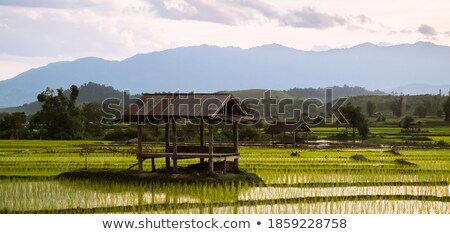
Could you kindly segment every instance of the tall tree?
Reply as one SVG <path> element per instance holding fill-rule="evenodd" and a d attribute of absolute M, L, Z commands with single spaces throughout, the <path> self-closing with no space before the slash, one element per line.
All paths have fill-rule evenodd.
<path fill-rule="evenodd" d="M 427 115 L 428 110 L 426 106 L 424 104 L 420 104 L 422 105 L 417 106 L 414 111 L 414 115 L 418 116 L 420 118 L 425 118 Z"/>
<path fill-rule="evenodd" d="M 400 117 L 403 116 L 404 112 L 403 108 L 404 104 L 404 97 L 402 96 L 398 97 L 400 98 L 395 98 L 393 102 L 390 104 L 390 108 L 393 113 L 396 117 Z"/>
<path fill-rule="evenodd" d="M 445 119 L 443 119 L 447 122 L 450 122 L 450 98 L 449 96 L 445 102 L 444 102 L 443 106 L 443 110 L 445 117 Z"/>
<path fill-rule="evenodd" d="M 352 129 L 352 137 L 355 142 L 356 136 L 356 130 L 358 130 L 359 134 L 363 137 L 367 136 L 369 132 L 369 130 L 366 118 L 364 116 L 361 111 L 361 109 L 362 108 L 353 106 L 352 103 L 347 103 L 347 105 L 345 106 L 340 108 L 341 111 L 345 120 Z"/>
<path fill-rule="evenodd" d="M 57 90 L 56 95 L 53 89 L 48 88 L 37 96 L 38 101 L 42 103 L 42 109 L 33 116 L 30 122 L 31 127 L 40 130 L 42 136 L 52 139 L 68 139 L 79 138 L 81 133 L 82 127 L 79 108 L 76 105 L 76 101 L 78 94 L 78 86 L 72 85 L 70 89 L 70 93 L 69 97 L 65 96 L 62 89 Z"/>
<path fill-rule="evenodd" d="M 20 134 L 25 128 L 25 124 L 27 120 L 26 116 L 24 112 L 13 112 L 15 113 L 7 114 L 5 115 L 0 123 L 0 130 L 6 131 L 9 135 L 11 140 L 12 139 L 19 139 L 20 135 Z"/>
<path fill-rule="evenodd" d="M 374 116 L 376 107 L 377 106 L 373 103 L 375 102 L 369 101 L 368 101 L 366 105 L 367 113 L 369 117 L 370 117 Z"/>

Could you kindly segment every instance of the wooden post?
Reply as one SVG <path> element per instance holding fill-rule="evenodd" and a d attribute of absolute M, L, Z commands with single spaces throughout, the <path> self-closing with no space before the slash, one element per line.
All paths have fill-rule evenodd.
<path fill-rule="evenodd" d="M 177 163 L 177 159 L 175 158 L 173 158 L 173 172 L 176 173 L 178 172 Z"/>
<path fill-rule="evenodd" d="M 168 118 L 165 118 L 165 151 L 166 153 L 169 152 L 170 142 L 170 137 L 169 133 L 170 123 Z M 169 170 L 170 168 L 170 158 L 166 156 L 165 161 L 166 159 L 166 169 Z"/>
<path fill-rule="evenodd" d="M 176 159 L 177 153 L 177 143 L 176 122 L 174 118 L 172 118 L 172 152 L 173 158 L 172 156 L 173 162 L 173 172 L 177 172 L 178 171 L 177 164 L 177 157 Z"/>
<path fill-rule="evenodd" d="M 155 158 L 151 158 L 152 168 L 152 172 L 156 171 L 155 162 Z"/>
<path fill-rule="evenodd" d="M 200 124 L 199 128 L 200 136 L 200 148 L 203 148 L 204 146 L 204 123 L 203 119 L 200 119 Z M 204 158 L 200 158 L 200 163 L 204 163 Z"/>
<path fill-rule="evenodd" d="M 239 137 L 238 126 L 238 122 L 233 122 L 233 141 L 234 153 L 239 153 Z M 234 160 L 234 164 L 236 168 L 237 169 L 239 165 L 239 159 L 237 158 L 235 159 Z M 224 165 L 225 168 L 226 163 L 226 159 Z"/>
<path fill-rule="evenodd" d="M 143 167 L 142 152 L 142 126 L 137 121 L 137 134 L 138 140 L 137 151 L 138 167 L 138 171 L 141 172 L 143 171 Z"/>
<path fill-rule="evenodd" d="M 233 122 L 233 144 L 234 152 L 237 153 L 239 152 L 239 148 L 238 141 L 239 137 L 238 132 L 238 122 Z"/>
<path fill-rule="evenodd" d="M 226 156 L 223 162 L 223 174 L 226 174 L 226 165 L 227 163 Z"/>
<path fill-rule="evenodd" d="M 213 125 L 212 127 L 211 122 L 208 123 L 209 139 L 209 172 L 212 173 L 214 172 L 213 152 Z"/>

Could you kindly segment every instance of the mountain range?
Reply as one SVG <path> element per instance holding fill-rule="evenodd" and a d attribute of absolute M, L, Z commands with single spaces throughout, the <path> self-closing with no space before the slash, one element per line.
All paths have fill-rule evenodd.
<path fill-rule="evenodd" d="M 373 90 L 377 89 L 396 93 L 395 87 L 405 87 L 410 84 L 423 83 L 437 87 L 450 87 L 443 85 L 450 84 L 450 47 L 437 45 L 427 42 L 383 47 L 368 43 L 345 49 L 334 49 L 322 52 L 302 51 L 275 44 L 261 46 L 248 49 L 243 49 L 234 47 L 200 46 L 184 47 L 157 52 L 136 55 L 121 61 L 110 61 L 94 57 L 83 58 L 78 60 L 52 63 L 42 67 L 29 70 L 7 80 L 0 81 L 0 107 L 16 106 L 36 100 L 36 95 L 49 87 L 55 88 L 68 87 L 73 84 L 78 85 L 91 82 L 112 86 L 120 90 L 128 90 L 132 93 L 151 92 L 171 92 L 178 91 L 216 92 L 223 90 L 266 89 L 285 90 L 296 87 L 326 87 L 340 85 L 358 86 Z M 445 95 L 448 90 L 441 90 Z M 407 89 L 400 92 L 406 93 Z"/>

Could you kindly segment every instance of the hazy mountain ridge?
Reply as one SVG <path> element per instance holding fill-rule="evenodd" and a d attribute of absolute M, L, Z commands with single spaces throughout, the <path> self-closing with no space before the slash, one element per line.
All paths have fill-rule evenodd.
<path fill-rule="evenodd" d="M 80 59 L 70 62 L 56 62 L 40 68 L 32 69 L 8 80 L 0 81 L 0 106 L 15 106 L 35 100 L 36 95 L 47 87 L 68 87 L 72 84 L 79 85 L 90 82 L 110 85 L 120 90 L 129 90 L 133 93 L 147 92 L 178 91 L 216 92 L 222 90 L 264 89 L 285 90 L 295 87 L 326 87 L 338 85 L 360 86 L 372 90 L 378 89 L 383 90 L 408 84 L 422 82 L 432 85 L 448 84 L 448 74 L 450 74 L 450 47 L 435 45 L 431 43 L 419 42 L 412 45 L 408 44 L 386 47 L 381 47 L 368 43 L 345 49 L 337 49 L 321 52 L 302 51 L 274 44 L 245 49 L 234 47 L 201 46 L 185 47 L 144 54 L 138 54 L 122 61 L 110 61 L 94 57 Z M 449 90 L 442 90 L 443 94 Z"/>

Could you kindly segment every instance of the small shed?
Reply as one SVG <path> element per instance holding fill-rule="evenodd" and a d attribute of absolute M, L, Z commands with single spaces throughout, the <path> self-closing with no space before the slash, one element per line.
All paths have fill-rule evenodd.
<path fill-rule="evenodd" d="M 177 164 L 178 160 L 195 158 L 199 158 L 201 163 L 205 159 L 209 159 L 209 171 L 214 173 L 214 162 L 220 161 L 224 161 L 224 171 L 225 173 L 227 160 L 233 160 L 237 169 L 240 155 L 239 151 L 238 132 L 238 124 L 244 121 L 251 120 L 250 116 L 241 108 L 239 100 L 235 98 L 231 94 L 191 93 L 177 93 L 155 94 L 143 94 L 134 104 L 133 102 L 117 122 L 130 123 L 135 123 L 137 127 L 137 163 L 139 171 L 143 171 L 143 162 L 150 158 L 152 162 L 152 171 L 155 171 L 155 158 L 165 158 L 167 170 L 170 168 L 171 159 L 173 163 L 173 172 L 177 172 L 178 168 Z M 164 152 L 143 152 L 142 147 L 142 126 L 146 124 L 162 124 L 165 126 L 165 148 Z M 189 120 L 198 123 L 199 139 L 198 145 L 177 145 L 177 123 L 180 119 L 184 121 Z M 215 146 L 213 133 L 214 126 L 219 123 L 225 123 L 233 128 L 233 144 L 231 147 L 223 146 Z M 207 145 L 205 145 L 204 128 L 207 123 L 209 136 Z"/>
<path fill-rule="evenodd" d="M 423 122 L 419 121 L 415 122 L 414 122 L 409 125 L 408 129 L 411 129 L 417 131 L 417 132 L 421 132 L 421 131 L 424 126 Z"/>
<path fill-rule="evenodd" d="M 274 140 L 274 135 L 281 134 L 283 134 L 281 144 L 292 144 L 294 148 L 296 145 L 296 138 L 297 132 L 302 132 L 309 133 L 313 131 L 303 122 L 302 121 L 290 122 L 283 121 L 283 122 L 276 121 L 270 125 L 269 126 L 266 131 L 266 134 L 271 134 L 272 136 L 272 145 L 276 145 L 277 144 Z M 286 132 L 290 132 L 293 136 L 293 141 L 289 141 L 285 139 L 285 134 Z"/>

